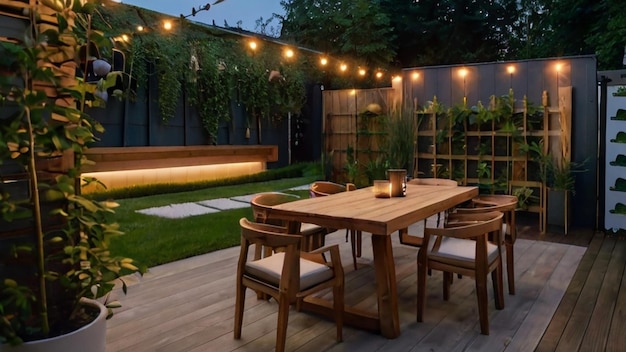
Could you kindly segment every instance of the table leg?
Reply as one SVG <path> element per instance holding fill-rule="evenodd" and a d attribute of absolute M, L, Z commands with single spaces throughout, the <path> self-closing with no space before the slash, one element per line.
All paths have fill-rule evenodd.
<path fill-rule="evenodd" d="M 391 237 L 384 235 L 371 235 L 372 243 L 375 272 L 377 288 L 378 310 L 381 334 L 385 337 L 390 338 L 397 338 L 400 334 L 400 329 L 397 296 L 398 298 L 395 267 L 392 250 Z"/>

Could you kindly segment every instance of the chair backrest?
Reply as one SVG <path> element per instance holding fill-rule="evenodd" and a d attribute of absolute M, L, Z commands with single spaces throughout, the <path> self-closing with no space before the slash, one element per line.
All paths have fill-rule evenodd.
<path fill-rule="evenodd" d="M 517 205 L 518 199 L 515 195 L 482 195 L 471 200 L 475 207 L 487 207 L 491 208 L 496 206 L 506 208 L 506 210 L 515 210 Z"/>
<path fill-rule="evenodd" d="M 516 196 L 510 195 L 482 195 L 472 200 L 473 208 L 457 208 L 456 211 L 459 214 L 472 214 L 484 212 L 499 211 L 504 213 L 503 222 L 508 225 L 506 228 L 507 235 L 511 236 L 512 241 L 514 242 L 516 238 L 516 232 L 515 213 L 518 200 Z"/>
<path fill-rule="evenodd" d="M 414 178 L 407 182 L 408 184 L 421 185 L 445 186 L 455 187 L 458 186 L 458 182 L 454 180 L 449 179 L 435 178 Z"/>
<path fill-rule="evenodd" d="M 332 182 L 326 181 L 314 181 L 310 186 L 310 191 L 311 197 L 317 197 L 330 195 L 347 191 L 355 190 L 356 186 L 351 183 L 344 185 Z"/>
<path fill-rule="evenodd" d="M 271 219 L 270 215 L 272 206 L 293 201 L 300 199 L 298 196 L 290 194 L 275 192 L 271 192 L 267 193 L 262 193 L 254 197 L 250 202 L 253 212 L 254 220 L 259 223 L 275 225 L 280 226 L 284 226 L 284 221 L 275 219 Z"/>
<path fill-rule="evenodd" d="M 428 237 L 432 235 L 440 237 L 441 236 L 470 239 L 475 239 L 484 235 L 486 240 L 488 234 L 493 233 L 498 233 L 498 238 L 502 228 L 503 213 L 498 211 L 492 211 L 473 214 L 459 214 L 459 220 L 453 223 L 450 223 L 448 227 L 442 228 L 425 228 L 424 235 L 424 242 L 428 241 Z M 494 242 L 500 244 L 501 240 L 495 240 Z"/>
<path fill-rule="evenodd" d="M 241 247 L 238 268 L 238 277 L 243 277 L 248 259 L 249 246 L 255 245 L 270 249 L 274 252 L 284 252 L 284 261 L 280 281 L 280 285 L 289 291 L 290 300 L 294 297 L 300 285 L 299 281 L 300 279 L 300 244 L 302 237 L 298 235 L 286 233 L 285 229 L 281 227 L 265 224 L 252 222 L 245 218 L 241 218 L 239 223 L 241 228 Z"/>

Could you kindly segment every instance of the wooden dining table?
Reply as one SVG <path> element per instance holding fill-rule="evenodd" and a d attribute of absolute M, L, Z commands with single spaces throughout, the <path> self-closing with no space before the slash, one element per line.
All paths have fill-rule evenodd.
<path fill-rule="evenodd" d="M 323 197 L 309 198 L 273 206 L 268 216 L 296 223 L 311 223 L 330 228 L 357 230 L 371 233 L 374 268 L 377 290 L 377 312 L 370 312 L 346 306 L 344 310 L 344 320 L 345 324 L 381 333 L 386 338 L 397 338 L 400 332 L 395 266 L 392 248 L 391 234 L 438 213 L 449 209 L 478 195 L 478 187 L 414 185 L 408 183 L 405 197 L 375 198 L 372 187 L 364 188 L 348 192 L 343 192 Z M 302 310 L 308 310 L 332 317 L 332 304 L 326 300 L 314 297 L 307 297 L 302 304 Z"/>

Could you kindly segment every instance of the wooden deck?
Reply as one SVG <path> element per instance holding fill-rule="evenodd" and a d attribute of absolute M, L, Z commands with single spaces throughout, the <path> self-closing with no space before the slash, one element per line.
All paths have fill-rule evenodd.
<path fill-rule="evenodd" d="M 497 311 L 490 300 L 491 336 L 480 335 L 479 331 L 473 279 L 454 280 L 451 301 L 445 303 L 441 297 L 441 274 L 436 272 L 428 280 L 427 308 L 423 324 L 415 321 L 416 297 L 416 249 L 404 246 L 393 239 L 400 307 L 401 337 L 389 341 L 379 335 L 345 327 L 343 343 L 336 343 L 334 337 L 334 323 L 306 313 L 292 311 L 290 315 L 287 348 L 291 351 L 413 351 L 430 350 L 453 351 L 489 350 L 496 351 L 555 351 L 626 350 L 625 340 L 621 334 L 626 326 L 626 283 L 622 282 L 626 257 L 626 241 L 609 238 L 586 231 L 572 232 L 566 237 L 553 234 L 538 235 L 533 225 L 522 225 L 516 249 L 516 276 L 517 292 L 515 296 L 505 295 L 505 310 Z M 234 275 L 239 248 L 232 248 L 153 268 L 142 278 L 131 281 L 128 296 L 118 296 L 123 306 L 108 323 L 107 351 L 272 351 L 274 345 L 277 307 L 274 301 L 260 301 L 248 291 L 242 340 L 233 340 Z M 363 258 L 359 259 L 359 270 L 353 272 L 349 244 L 344 242 L 344 232 L 328 236 L 328 242 L 340 244 L 346 272 L 346 303 L 376 310 L 374 278 L 371 266 L 371 242 L 368 235 L 364 235 Z M 572 242 L 589 246 L 574 245 L 549 241 Z"/>

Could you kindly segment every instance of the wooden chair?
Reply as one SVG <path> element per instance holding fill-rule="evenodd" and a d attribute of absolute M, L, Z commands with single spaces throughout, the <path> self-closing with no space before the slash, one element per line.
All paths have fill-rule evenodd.
<path fill-rule="evenodd" d="M 310 186 L 310 193 L 311 197 L 315 197 L 326 196 L 347 191 L 351 191 L 356 189 L 355 185 L 351 183 L 347 183 L 345 186 L 337 183 L 326 181 L 315 181 Z M 356 258 L 362 256 L 362 231 L 346 230 L 346 242 L 348 239 L 348 235 L 350 235 L 351 246 L 354 270 L 357 270 L 357 263 Z"/>
<path fill-rule="evenodd" d="M 457 181 L 448 179 L 432 178 L 416 178 L 407 182 L 408 184 L 425 185 L 444 186 L 457 187 L 458 185 Z M 423 235 L 417 234 L 408 234 L 408 228 L 403 229 L 399 230 L 399 235 L 400 243 L 406 245 L 417 247 L 421 247 L 423 240 Z M 447 212 L 442 213 L 438 213 L 435 227 L 439 227 L 443 225 Z M 424 219 L 424 227 L 428 226 L 428 219 Z M 442 215 L 444 219 L 442 223 Z"/>
<path fill-rule="evenodd" d="M 418 253 L 418 284 L 417 307 L 417 320 L 422 323 L 426 297 L 426 278 L 428 269 L 443 271 L 443 292 L 444 300 L 449 300 L 450 288 L 453 273 L 475 278 L 481 333 L 489 336 L 487 277 L 491 272 L 494 291 L 496 309 L 504 309 L 504 304 L 502 274 L 501 245 L 500 235 L 502 227 L 503 213 L 497 212 L 472 214 L 458 214 L 456 223 L 448 223 L 452 227 L 440 228 L 426 228 L 423 244 Z M 488 242 L 489 234 L 494 234 L 495 242 Z"/>
<path fill-rule="evenodd" d="M 299 303 L 306 296 L 324 289 L 332 288 L 334 317 L 336 323 L 337 341 L 342 341 L 344 298 L 344 275 L 339 252 L 339 247 L 335 245 L 318 249 L 309 253 L 299 251 L 301 236 L 294 234 L 283 234 L 284 228 L 270 225 L 251 222 L 243 217 L 240 221 L 241 233 L 241 248 L 237 271 L 235 315 L 234 320 L 234 339 L 241 339 L 246 288 L 250 288 L 264 293 L 275 299 L 278 303 L 278 315 L 276 345 L 276 351 L 283 352 L 285 347 L 290 304 Z M 264 246 L 273 249 L 274 254 L 259 260 L 248 261 L 250 245 Z M 330 253 L 330 262 L 326 263 L 321 253 Z"/>
<path fill-rule="evenodd" d="M 472 200 L 473 208 L 456 208 L 456 214 L 472 214 L 480 212 L 500 211 L 504 214 L 503 221 L 502 231 L 506 253 L 507 280 L 508 284 L 509 294 L 515 295 L 514 253 L 514 246 L 516 239 L 516 226 L 515 217 L 517 204 L 518 200 L 516 196 L 508 195 L 482 195 Z M 454 214 L 450 214 L 449 221 L 454 221 Z"/>
<path fill-rule="evenodd" d="M 250 201 L 252 208 L 255 222 L 279 226 L 288 227 L 288 222 L 271 217 L 271 207 L 280 204 L 293 201 L 300 199 L 297 195 L 275 192 L 269 192 L 257 195 Z M 302 246 L 301 250 L 310 251 L 322 247 L 325 242 L 325 237 L 329 232 L 327 228 L 308 223 L 292 223 L 293 228 L 287 229 L 290 233 L 297 233 L 303 236 Z M 258 255 L 254 258 L 259 259 Z M 258 253 L 258 248 L 255 253 Z"/>

